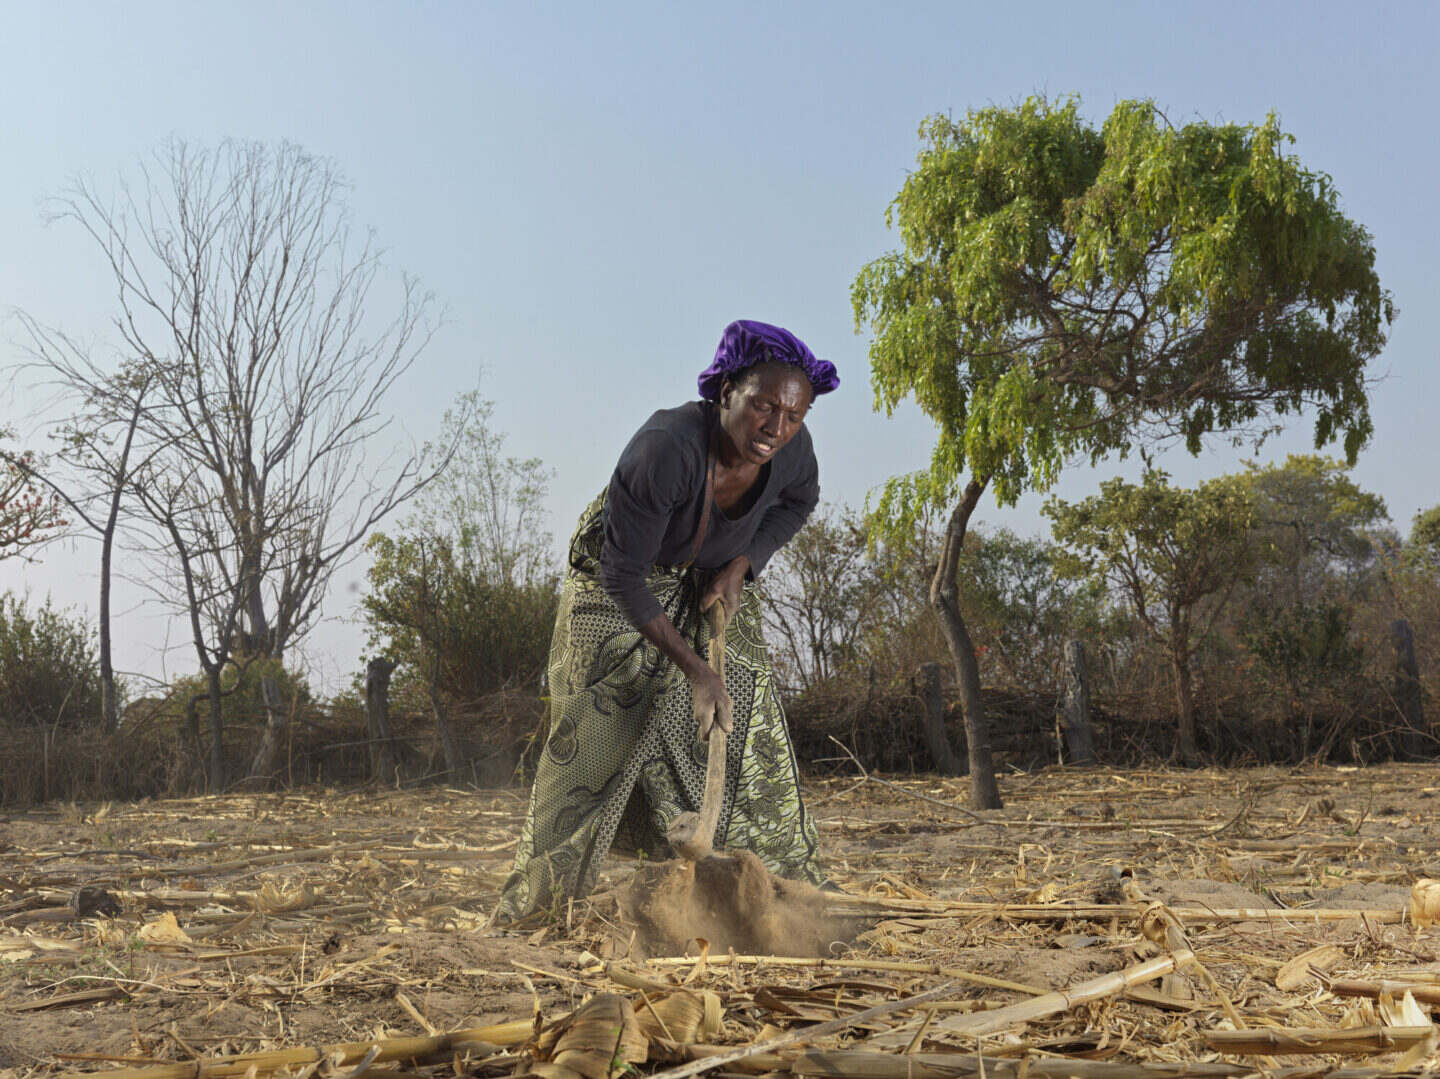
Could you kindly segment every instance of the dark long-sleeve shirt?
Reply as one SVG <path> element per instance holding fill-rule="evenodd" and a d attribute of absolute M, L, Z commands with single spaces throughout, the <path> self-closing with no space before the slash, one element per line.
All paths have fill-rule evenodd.
<path fill-rule="evenodd" d="M 611 478 L 605 510 L 601 571 L 602 586 L 634 626 L 641 627 L 663 611 L 645 583 L 654 566 L 676 566 L 690 560 L 704 500 L 708 453 L 708 421 L 714 406 L 693 401 L 678 408 L 658 411 L 640 428 L 623 451 Z M 818 468 L 809 431 L 803 426 L 760 470 L 761 493 L 747 513 L 734 519 L 712 505 L 708 528 L 695 565 L 718 570 L 743 553 L 757 578 L 773 554 L 801 528 L 819 501 Z"/>

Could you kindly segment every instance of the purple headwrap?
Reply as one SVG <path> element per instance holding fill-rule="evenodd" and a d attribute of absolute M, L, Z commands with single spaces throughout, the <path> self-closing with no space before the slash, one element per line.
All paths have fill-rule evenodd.
<path fill-rule="evenodd" d="M 724 380 L 755 364 L 765 362 L 783 362 L 801 368 L 810 382 L 815 396 L 830 392 L 839 385 L 839 378 L 833 363 L 817 358 L 806 344 L 790 332 L 780 327 L 753 320 L 736 320 L 725 328 L 713 362 L 697 379 L 701 398 L 717 402 Z"/>

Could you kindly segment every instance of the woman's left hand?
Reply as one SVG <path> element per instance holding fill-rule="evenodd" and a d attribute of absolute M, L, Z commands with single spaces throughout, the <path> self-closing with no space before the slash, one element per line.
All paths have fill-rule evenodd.
<path fill-rule="evenodd" d="M 751 567 L 748 557 L 741 555 L 730 562 L 714 576 L 702 594 L 700 604 L 702 612 L 706 610 L 718 599 L 724 601 L 727 617 L 733 617 L 739 608 L 745 578 Z"/>

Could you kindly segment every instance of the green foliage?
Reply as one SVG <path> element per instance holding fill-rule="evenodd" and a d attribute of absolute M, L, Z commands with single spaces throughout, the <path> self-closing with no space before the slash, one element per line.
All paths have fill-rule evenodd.
<path fill-rule="evenodd" d="M 284 708 L 304 712 L 314 706 L 314 696 L 303 673 L 286 668 L 282 660 L 260 656 L 231 658 L 221 672 L 222 714 L 226 725 L 263 726 L 267 720 L 267 712 L 260 684 L 265 677 L 275 678 Z M 165 711 L 176 716 L 184 716 L 191 699 L 198 699 L 197 712 L 203 724 L 208 711 L 207 680 L 202 673 L 174 680 L 167 689 Z"/>
<path fill-rule="evenodd" d="M 1056 563 L 1060 573 L 1111 582 L 1125 598 L 1136 617 L 1167 652 L 1174 678 L 1178 711 L 1178 752 L 1183 759 L 1194 762 L 1198 755 L 1191 662 L 1199 644 L 1207 638 L 1234 587 L 1254 570 L 1255 555 L 1253 498 L 1245 485 L 1230 477 L 1209 481 L 1193 489 L 1174 488 L 1163 471 L 1147 469 L 1139 485 L 1116 478 L 1102 484 L 1101 493 L 1074 505 L 1053 498 L 1044 506 L 1056 540 L 1066 550 Z"/>
<path fill-rule="evenodd" d="M 1352 614 L 1349 607 L 1333 602 L 1261 608 L 1250 613 L 1243 637 L 1246 647 L 1256 658 L 1264 671 L 1285 686 L 1297 701 L 1323 689 L 1343 685 L 1362 676 L 1363 652 L 1351 639 Z"/>
<path fill-rule="evenodd" d="M 457 562 L 447 541 L 415 535 L 392 538 L 379 532 L 366 543 L 373 561 L 369 573 L 370 590 L 362 602 L 372 646 L 403 665 L 397 673 L 397 693 L 434 687 L 454 701 L 469 702 L 501 689 L 537 685 L 547 658 L 558 598 L 553 580 L 524 584 L 488 580 L 472 566 Z"/>
<path fill-rule="evenodd" d="M 1175 488 L 1162 470 L 1148 469 L 1139 485 L 1118 478 L 1102 483 L 1100 493 L 1073 505 L 1052 497 L 1043 509 L 1051 520 L 1054 539 L 1064 550 L 1055 563 L 1061 574 L 1107 582 L 1116 587 L 1149 630 L 1180 656 L 1188 657 L 1193 649 L 1197 610 L 1205 601 L 1218 600 L 1254 569 L 1256 552 L 1253 533 L 1254 505 L 1248 488 L 1231 477 L 1208 481 L 1193 489 Z"/>
<path fill-rule="evenodd" d="M 1055 685 L 1066 639 L 1077 638 L 1097 639 L 1104 619 L 1105 591 L 1103 581 L 1062 576 L 1054 568 L 1058 552 L 1052 545 L 1001 528 L 968 535 L 959 570 L 960 592 L 983 668 L 988 668 L 988 682 L 1003 681 L 1021 688 L 1048 688 Z"/>
<path fill-rule="evenodd" d="M 550 473 L 539 460 L 504 456 L 504 435 L 492 429 L 493 405 L 473 391 L 462 395 L 446 414 L 437 445 L 458 447 L 445 470 L 417 501 L 417 509 L 397 535 L 375 534 L 366 545 L 372 559 L 368 592 L 362 602 L 372 648 L 399 663 L 395 692 L 418 692 L 423 703 L 432 689 L 459 703 L 472 702 L 499 689 L 537 686 L 546 662 L 558 598 L 550 535 L 542 526 Z"/>
<path fill-rule="evenodd" d="M 1362 372 L 1382 346 L 1393 305 L 1377 279 L 1370 235 L 1342 214 L 1331 180 L 1283 152 L 1289 140 L 1272 115 L 1259 125 L 1191 123 L 1177 129 L 1148 101 L 1121 102 L 1098 132 L 1080 116 L 1078 101 L 1031 98 L 1019 106 L 932 117 L 922 126 L 920 159 L 887 213 L 903 247 L 865 266 L 852 287 L 856 322 L 872 327 L 872 380 L 878 406 L 890 412 L 910 397 L 938 427 L 929 470 L 891 480 L 877 506 L 877 516 L 896 534 L 912 529 L 919 505 L 949 506 L 969 475 L 993 485 L 1000 504 L 1013 503 L 1024 490 L 1049 488 L 1069 456 L 1123 452 L 1145 433 L 1182 435 L 1194 453 L 1207 433 L 1251 426 L 1313 406 L 1317 447 L 1339 437 L 1351 461 L 1372 430 Z"/>
<path fill-rule="evenodd" d="M 552 536 L 543 526 L 545 499 L 552 474 L 538 458 L 521 459 L 503 454 L 505 437 L 491 426 L 495 406 L 474 391 L 462 394 L 444 416 L 437 442 L 426 447 L 426 457 L 434 458 L 437 446 L 456 447 L 447 466 L 416 500 L 416 512 L 407 523 L 406 534 L 427 535 L 447 541 L 451 559 L 469 576 L 495 585 L 506 584 L 525 590 L 554 580 Z"/>
<path fill-rule="evenodd" d="M 1280 723 L 1301 758 L 1312 752 L 1315 729 L 1330 729 L 1325 741 L 1332 742 L 1337 720 L 1347 715 L 1374 711 L 1375 689 L 1366 674 L 1364 652 L 1355 639 L 1353 623 L 1356 609 L 1352 604 L 1323 600 L 1261 606 L 1248 610 L 1242 622 L 1241 640 L 1256 662 L 1248 685 L 1251 707 L 1263 713 L 1265 700 L 1274 701 Z"/>
<path fill-rule="evenodd" d="M 48 600 L 33 610 L 26 599 L 7 592 L 0 600 L 0 719 L 14 725 L 77 727 L 101 724 L 100 680 L 93 629 L 84 620 L 56 610 Z"/>
<path fill-rule="evenodd" d="M 1258 466 L 1250 462 L 1241 480 L 1249 487 L 1255 504 L 1255 525 L 1265 561 L 1255 588 L 1268 605 L 1285 604 L 1315 607 L 1328 595 L 1353 595 L 1376 557 L 1372 534 L 1388 520 L 1384 501 L 1378 496 L 1364 491 L 1348 476 L 1348 466 L 1332 458 L 1315 455 L 1290 455 L 1283 465 Z"/>
<path fill-rule="evenodd" d="M 1316 722 L 1327 716 L 1331 726 L 1346 714 L 1369 710 L 1374 687 L 1367 673 L 1357 617 L 1373 623 L 1381 614 L 1367 599 L 1379 598 L 1377 552 L 1384 550 L 1387 517 L 1384 500 L 1358 487 L 1344 462 L 1318 455 L 1292 455 L 1283 462 L 1261 467 L 1251 462 L 1237 479 L 1253 498 L 1257 571 L 1237 595 L 1230 636 L 1236 646 L 1253 658 L 1246 702 L 1256 715 L 1268 713 L 1288 734 L 1298 754 L 1309 753 Z"/>
<path fill-rule="evenodd" d="M 1416 514 L 1412 524 L 1408 545 L 1419 558 L 1432 565 L 1440 566 L 1440 504 Z"/>

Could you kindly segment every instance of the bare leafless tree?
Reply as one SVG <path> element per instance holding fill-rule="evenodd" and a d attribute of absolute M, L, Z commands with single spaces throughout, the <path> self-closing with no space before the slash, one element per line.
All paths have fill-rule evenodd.
<path fill-rule="evenodd" d="M 815 515 L 787 546 L 777 552 L 764 578 L 766 631 L 777 652 L 778 666 L 793 689 L 808 689 L 835 676 L 840 667 L 855 660 L 870 621 L 867 616 L 877 603 L 879 588 L 873 566 L 867 560 L 866 535 L 850 515 L 833 513 L 827 506 Z"/>
<path fill-rule="evenodd" d="M 145 513 L 161 530 L 152 550 L 167 571 L 157 578 L 154 589 L 163 599 L 178 583 L 197 659 L 206 681 L 210 739 L 207 785 L 212 791 L 222 789 L 226 781 L 222 675 L 235 650 L 240 622 L 249 596 L 244 582 L 262 577 L 268 565 L 251 561 L 254 553 L 242 550 L 242 543 L 224 534 L 225 516 L 218 500 L 207 499 L 204 478 L 196 466 L 176 468 L 173 461 L 156 461 L 132 479 L 132 488 Z"/>
<path fill-rule="evenodd" d="M 433 301 L 408 276 L 386 297 L 379 256 L 369 238 L 353 239 L 343 198 L 345 185 L 333 165 L 294 146 L 232 141 L 204 150 L 173 139 L 141 165 L 135 182 L 122 181 L 114 198 L 105 198 L 91 180 L 80 180 L 54 206 L 54 216 L 81 225 L 103 253 L 115 283 L 123 378 L 145 378 L 146 405 L 134 410 L 136 447 L 144 466 L 130 469 L 136 509 L 147 523 L 136 542 L 156 559 L 151 588 L 185 615 L 212 692 L 212 788 L 223 783 L 217 674 L 234 655 L 280 658 L 313 626 L 332 577 L 374 525 L 421 490 L 449 460 L 445 448 L 424 461 L 417 452 L 377 461 L 370 455 L 391 421 L 381 406 L 386 393 L 409 371 L 433 333 Z M 121 389 L 106 383 L 112 413 Z"/>
<path fill-rule="evenodd" d="M 29 334 L 30 367 L 40 369 L 44 380 L 61 388 L 70 417 L 59 426 L 55 454 L 46 460 L 0 451 L 10 469 L 21 470 L 34 482 L 48 488 L 54 501 L 65 504 L 73 515 L 69 524 L 91 530 L 100 542 L 98 638 L 101 688 L 101 727 L 108 733 L 118 728 L 119 695 L 113 662 L 112 629 L 112 579 L 117 534 L 131 473 L 144 461 L 137 458 L 137 433 L 154 375 L 142 366 L 110 374 L 93 363 L 87 351 L 63 333 L 43 326 L 22 312 L 19 319 Z"/>

